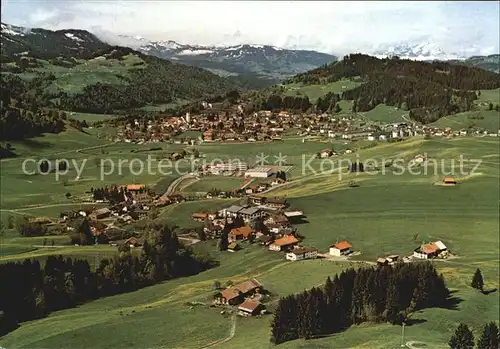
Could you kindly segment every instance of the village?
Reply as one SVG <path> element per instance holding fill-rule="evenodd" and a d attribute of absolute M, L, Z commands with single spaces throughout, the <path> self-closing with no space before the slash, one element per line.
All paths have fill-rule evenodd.
<path fill-rule="evenodd" d="M 364 140 L 371 141 L 384 141 L 399 140 L 414 136 L 441 137 L 450 138 L 464 136 L 485 136 L 498 137 L 500 130 L 494 132 L 477 129 L 453 129 L 449 127 L 440 128 L 432 125 L 420 125 L 405 117 L 403 122 L 391 122 L 383 124 L 370 122 L 355 114 L 331 115 L 324 113 L 299 113 L 286 110 L 277 111 L 263 110 L 247 113 L 245 103 L 224 107 L 219 103 L 212 103 L 203 102 L 201 111 L 197 113 L 187 113 L 183 116 L 158 118 L 154 120 L 142 121 L 137 120 L 118 127 L 117 136 L 109 139 L 118 142 L 144 144 L 165 142 L 188 145 L 217 142 L 221 143 L 278 141 L 282 140 L 284 135 L 290 133 L 305 139 L 314 138 L 350 141 Z"/>

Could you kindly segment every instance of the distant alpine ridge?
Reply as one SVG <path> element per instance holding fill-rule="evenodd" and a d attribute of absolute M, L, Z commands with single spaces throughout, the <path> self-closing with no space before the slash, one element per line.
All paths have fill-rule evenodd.
<path fill-rule="evenodd" d="M 188 45 L 180 44 L 174 41 L 156 41 L 146 43 L 137 49 L 141 52 L 170 60 L 201 67 L 223 76 L 242 75 L 254 76 L 275 83 L 304 72 L 335 61 L 337 57 L 332 55 L 314 51 L 300 50 L 290 50 L 268 45 L 254 45 L 248 44 L 224 47 Z"/>

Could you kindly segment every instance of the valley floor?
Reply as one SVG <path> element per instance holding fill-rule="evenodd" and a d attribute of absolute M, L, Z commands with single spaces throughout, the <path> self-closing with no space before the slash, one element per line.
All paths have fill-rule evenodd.
<path fill-rule="evenodd" d="M 499 306 L 498 291 L 484 296 L 469 286 L 474 271 L 480 267 L 485 279 L 485 289 L 499 289 L 498 185 L 499 171 L 498 139 L 464 137 L 452 139 L 433 139 L 413 138 L 400 143 L 384 144 L 361 150 L 351 158 L 367 159 L 400 158 L 408 162 L 418 154 L 426 154 L 428 158 L 446 161 L 445 166 L 448 170 L 452 159 L 458 160 L 461 154 L 468 159 L 482 160 L 479 168 L 473 172 L 473 162 L 464 166 L 468 174 L 457 175 L 458 186 L 452 187 L 435 186 L 444 177 L 431 166 L 428 173 L 398 175 L 376 171 L 372 174 L 304 173 L 294 166 L 291 183 L 271 191 L 269 195 L 286 196 L 293 209 L 304 210 L 306 221 L 296 226 L 305 238 L 304 243 L 326 253 L 330 244 L 347 238 L 360 254 L 356 259 L 368 261 L 390 254 L 408 255 L 424 241 L 442 240 L 458 258 L 435 262 L 457 302 L 456 309 L 428 309 L 411 314 L 411 323 L 405 328 L 404 342 L 419 348 L 447 348 L 447 342 L 459 322 L 467 323 L 476 334 L 487 321 L 498 321 Z M 363 261 L 337 262 L 329 260 L 286 261 L 283 254 L 268 251 L 257 245 L 246 245 L 236 253 L 218 252 L 214 241 L 196 244 L 195 248 L 209 252 L 221 262 L 220 266 L 195 276 L 169 281 L 131 293 L 100 299 L 75 308 L 56 312 L 43 319 L 28 322 L 0 339 L 0 346 L 8 348 L 114 348 L 118 347 L 151 348 L 272 348 L 269 340 L 271 315 L 254 318 L 232 317 L 208 306 L 212 298 L 214 281 L 222 284 L 256 278 L 275 295 L 283 296 L 323 284 L 326 278 L 334 275 L 345 268 L 363 266 Z M 64 200 L 55 197 L 56 184 L 45 177 L 26 195 L 25 179 L 14 171 L 19 159 L 1 163 L 9 184 L 2 192 L 2 219 L 9 214 L 57 215 Z M 387 324 L 363 324 L 331 336 L 307 341 L 299 340 L 283 343 L 279 348 L 395 348 L 401 345 L 401 327 Z M 100 259 L 115 252 L 109 247 L 80 247 L 68 246 L 52 250 L 35 248 L 43 238 L 15 238 L 10 231 L 4 240 L 0 262 L 59 253 Z M 287 152 L 292 162 L 299 163 L 300 154 L 316 152 L 324 147 L 324 143 L 304 142 L 291 139 L 271 148 L 267 145 L 207 145 L 199 148 L 209 158 L 221 154 L 251 157 L 266 149 L 272 153 Z M 197 210 L 215 208 L 229 204 L 230 200 L 214 199 L 173 205 L 162 209 L 158 220 L 189 226 L 191 213 Z M 128 146 L 115 144 L 101 148 L 110 154 L 127 154 Z M 210 187 L 210 183 L 193 182 L 181 190 L 203 191 Z M 173 179 L 153 177 L 142 179 L 151 183 L 165 181 L 166 188 Z M 128 174 L 110 181 L 133 181 L 134 177 Z M 223 184 L 229 188 L 241 184 L 231 179 Z M 75 183 L 72 191 L 82 190 L 86 185 Z M 66 237 L 54 237 L 57 246 Z M 319 159 L 310 165 L 319 170 Z M 64 197 L 65 187 L 56 194 Z M 99 149 L 90 155 L 100 157 Z M 354 180 L 359 187 L 348 186 Z M 35 207 L 28 207 L 39 197 Z M 194 301 L 207 305 L 192 305 Z M 46 193 L 54 195 L 49 201 Z"/>

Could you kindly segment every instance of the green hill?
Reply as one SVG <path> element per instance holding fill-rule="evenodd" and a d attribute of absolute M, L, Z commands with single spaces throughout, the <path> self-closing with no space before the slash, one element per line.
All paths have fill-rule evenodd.
<path fill-rule="evenodd" d="M 359 83 L 357 87 L 347 88 L 336 95 L 332 95 L 327 98 L 336 103 L 340 100 L 353 100 L 353 111 L 364 112 L 371 110 L 381 103 L 397 107 L 409 112 L 409 116 L 418 121 L 426 123 L 435 121 L 444 116 L 469 111 L 474 108 L 474 102 L 478 97 L 476 91 L 500 88 L 500 74 L 473 67 L 443 62 L 428 63 L 408 60 L 401 60 L 397 58 L 381 59 L 361 54 L 353 54 L 344 57 L 341 61 L 332 63 L 299 75 L 287 81 L 287 86 L 293 86 L 299 84 L 303 86 L 314 85 L 326 85 L 348 79 Z"/>

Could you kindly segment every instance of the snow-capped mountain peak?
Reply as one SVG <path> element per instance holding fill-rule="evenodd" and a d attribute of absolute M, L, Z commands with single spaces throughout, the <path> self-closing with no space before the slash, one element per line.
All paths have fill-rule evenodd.
<path fill-rule="evenodd" d="M 454 52 L 447 52 L 441 48 L 438 44 L 428 41 L 424 41 L 419 43 L 404 42 L 393 45 L 387 46 L 378 50 L 373 53 L 376 57 L 398 56 L 402 58 L 417 60 L 459 60 L 467 58 Z"/>

